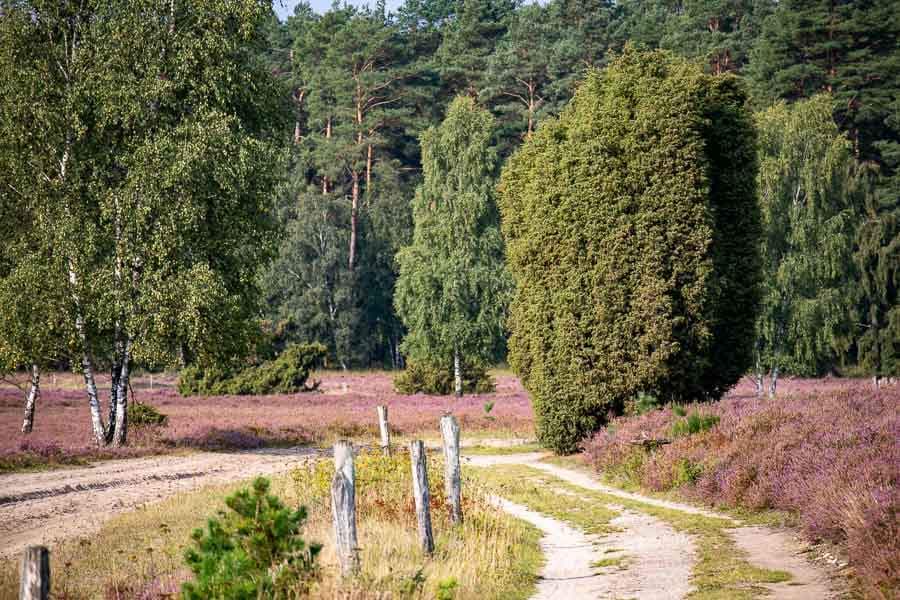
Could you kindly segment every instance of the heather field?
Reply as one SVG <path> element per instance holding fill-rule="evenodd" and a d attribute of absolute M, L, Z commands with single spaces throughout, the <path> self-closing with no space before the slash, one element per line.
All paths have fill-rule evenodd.
<path fill-rule="evenodd" d="M 373 440 L 377 437 L 376 405 L 388 405 L 393 434 L 436 437 L 439 417 L 449 411 L 457 416 L 468 436 L 534 438 L 530 401 L 515 376 L 499 373 L 495 393 L 457 398 L 421 395 L 401 396 L 392 391 L 392 374 L 384 372 L 341 373 L 323 372 L 313 377 L 321 383 L 319 392 L 289 395 L 198 397 L 181 397 L 175 388 L 175 377 L 154 377 L 152 390 L 149 377 L 138 377 L 133 384 L 136 401 L 151 404 L 169 417 L 165 427 L 132 428 L 128 449 L 97 449 L 90 443 L 88 403 L 79 378 L 71 374 L 45 375 L 33 433 L 25 437 L 20 432 L 24 393 L 10 385 L 0 386 L 0 472 L 52 464 L 78 464 L 89 459 L 137 456 L 183 449 L 223 450 L 256 448 L 272 445 L 327 444 L 339 437 Z M 484 405 L 493 402 L 488 413 Z M 101 391 L 107 382 L 100 380 Z"/>
<path fill-rule="evenodd" d="M 718 507 L 760 510 L 773 509 L 793 515 L 809 540 L 835 543 L 846 553 L 852 572 L 867 598 L 893 598 L 900 587 L 900 385 L 874 389 L 867 381 L 796 381 L 783 388 L 775 401 L 757 399 L 749 382 L 742 383 L 723 402 L 685 407 L 681 416 L 668 407 L 636 417 L 620 417 L 586 444 L 585 458 L 610 482 L 622 486 L 660 492 L 677 491 L 681 496 Z M 643 438 L 672 438 L 672 443 L 647 453 L 629 442 Z M 688 434 L 690 419 L 697 424 L 705 421 L 710 428 Z"/>

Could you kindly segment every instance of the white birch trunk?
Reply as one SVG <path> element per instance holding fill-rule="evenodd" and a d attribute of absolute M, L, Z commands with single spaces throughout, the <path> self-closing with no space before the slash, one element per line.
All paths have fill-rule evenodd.
<path fill-rule="evenodd" d="M 132 341 L 129 335 L 125 341 L 121 365 L 121 369 L 119 373 L 116 395 L 115 425 L 113 435 L 113 444 L 116 446 L 124 446 L 127 442 L 127 403 L 128 387 L 130 380 L 130 364 L 132 348 Z"/>
<path fill-rule="evenodd" d="M 73 300 L 76 310 L 75 329 L 81 344 L 82 354 L 82 372 L 89 401 L 92 429 L 95 440 L 100 447 L 106 444 L 106 432 L 103 424 L 93 365 L 89 352 L 86 329 L 80 301 L 77 291 L 78 277 L 70 262 L 68 275 L 72 290 Z"/>
<path fill-rule="evenodd" d="M 454 384 L 455 394 L 458 398 L 462 396 L 462 373 L 460 356 L 457 348 L 454 352 Z"/>
<path fill-rule="evenodd" d="M 776 365 L 772 370 L 770 375 L 769 392 L 768 394 L 770 399 L 775 398 L 777 389 L 777 385 L 779 370 Z"/>
<path fill-rule="evenodd" d="M 37 364 L 33 364 L 31 368 L 31 378 L 29 394 L 26 399 L 24 418 L 22 428 L 22 433 L 27 434 L 32 432 L 33 428 L 35 409 L 36 404 L 40 397 L 40 372 Z"/>
<path fill-rule="evenodd" d="M 756 365 L 754 381 L 756 386 L 756 394 L 758 398 L 762 398 L 765 394 L 764 385 L 764 370 L 762 366 L 759 350 L 756 351 Z"/>

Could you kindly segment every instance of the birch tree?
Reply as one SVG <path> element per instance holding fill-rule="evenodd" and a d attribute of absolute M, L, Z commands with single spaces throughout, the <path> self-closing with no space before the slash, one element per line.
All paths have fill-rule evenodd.
<path fill-rule="evenodd" d="M 71 333 L 65 355 L 80 366 L 90 409 L 92 438 L 99 444 L 126 444 L 129 378 L 135 364 L 156 365 L 171 363 L 182 350 L 198 361 L 217 361 L 248 350 L 258 294 L 254 282 L 258 266 L 271 252 L 271 196 L 278 160 L 269 132 L 279 125 L 282 106 L 280 90 L 259 60 L 262 27 L 272 8 L 266 1 L 146 0 L 79 2 L 36 1 L 9 3 L 0 27 L 0 138 L 7 140 L 0 153 L 3 192 L 25 207 L 32 221 L 26 240 L 42 270 L 44 286 L 59 292 L 64 301 L 39 307 L 39 314 L 64 322 Z M 96 373 L 107 366 L 111 376 L 107 417 L 103 417 Z"/>
<path fill-rule="evenodd" d="M 503 264 L 503 245 L 499 229 L 499 216 L 493 192 L 496 174 L 496 157 L 491 142 L 494 129 L 493 117 L 470 98 L 462 96 L 454 100 L 443 123 L 426 131 L 421 138 L 424 180 L 417 190 L 413 204 L 414 233 L 412 243 L 402 248 L 397 256 L 400 271 L 395 298 L 398 313 L 409 331 L 401 347 L 411 361 L 453 366 L 455 394 L 462 395 L 462 367 L 464 363 L 483 364 L 495 358 L 503 338 L 506 309 L 512 283 Z"/>
<path fill-rule="evenodd" d="M 758 188 L 764 228 L 762 248 L 764 289 L 762 307 L 757 323 L 756 367 L 758 394 L 763 395 L 763 377 L 767 370 L 770 377 L 768 396 L 775 396 L 779 373 L 784 370 L 806 375 L 817 374 L 829 365 L 841 348 L 842 338 L 850 328 L 854 294 L 851 286 L 853 241 L 860 208 L 858 204 L 860 190 L 856 175 L 851 143 L 839 132 L 831 117 L 832 99 L 825 94 L 792 105 L 778 104 L 759 115 L 759 165 Z"/>

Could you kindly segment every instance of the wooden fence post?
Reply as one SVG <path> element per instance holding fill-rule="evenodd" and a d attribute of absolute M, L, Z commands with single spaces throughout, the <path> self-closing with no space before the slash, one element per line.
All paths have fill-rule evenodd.
<path fill-rule="evenodd" d="M 440 425 L 443 441 L 443 446 L 445 462 L 445 472 L 444 476 L 446 493 L 450 503 L 451 515 L 451 522 L 455 525 L 461 525 L 463 520 L 461 504 L 461 481 L 459 443 L 460 445 L 460 427 L 455 417 L 451 415 L 446 415 L 441 418 Z"/>
<path fill-rule="evenodd" d="M 385 456 L 391 456 L 390 443 L 390 436 L 388 424 L 388 410 L 387 406 L 378 406 L 377 410 L 379 425 L 381 440 L 381 444 L 382 450 Z"/>
<path fill-rule="evenodd" d="M 49 599 L 50 583 L 50 571 L 49 552 L 47 548 L 42 546 L 31 546 L 26 548 L 22 562 L 20 590 L 19 600 L 45 600 Z"/>
<path fill-rule="evenodd" d="M 355 475 L 352 442 L 344 440 L 340 440 L 334 443 L 334 462 L 336 471 L 342 471 L 349 481 L 351 485 L 355 487 Z"/>
<path fill-rule="evenodd" d="M 335 472 L 331 487 L 331 499 L 336 551 L 339 560 L 342 577 L 351 577 L 359 572 L 359 564 L 355 504 L 355 476 L 351 443 L 344 441 L 340 441 L 334 444 Z"/>
<path fill-rule="evenodd" d="M 433 553 L 434 545 L 430 512 L 430 497 L 429 493 L 425 450 L 424 443 L 420 440 L 410 441 L 410 449 L 414 499 L 415 503 L 419 536 L 423 552 L 429 555 Z"/>

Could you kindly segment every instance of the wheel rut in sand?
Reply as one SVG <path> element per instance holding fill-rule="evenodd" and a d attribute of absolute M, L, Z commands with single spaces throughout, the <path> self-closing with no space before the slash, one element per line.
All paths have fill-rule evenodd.
<path fill-rule="evenodd" d="M 17 556 L 26 546 L 38 544 L 49 545 L 67 538 L 86 536 L 96 531 L 111 517 L 176 494 L 209 485 L 222 484 L 263 475 L 269 475 L 287 470 L 317 452 L 310 448 L 274 448 L 254 451 L 225 453 L 198 452 L 180 456 L 161 456 L 103 461 L 90 466 L 33 473 L 13 473 L 0 476 L 0 557 Z"/>
<path fill-rule="evenodd" d="M 610 506 L 621 511 L 621 515 L 610 521 L 610 525 L 621 530 L 602 537 L 581 535 L 594 538 L 596 561 L 604 559 L 621 557 L 621 561 L 611 560 L 608 568 L 592 570 L 598 574 L 589 579 L 592 591 L 583 595 L 574 595 L 570 592 L 555 594 L 555 588 L 541 585 L 535 598 L 558 598 L 568 600 L 579 598 L 634 598 L 642 600 L 664 600 L 682 598 L 691 593 L 690 577 L 694 559 L 693 536 L 676 531 L 663 521 L 639 511 Z M 804 556 L 805 546 L 786 531 L 764 527 L 742 527 L 736 519 L 694 506 L 653 498 L 612 488 L 597 481 L 587 474 L 539 461 L 546 454 L 530 453 L 515 455 L 465 457 L 469 465 L 484 467 L 498 467 L 504 465 L 522 465 L 538 469 L 576 486 L 658 507 L 730 521 L 736 526 L 726 530 L 751 564 L 762 568 L 789 572 L 792 578 L 786 583 L 764 584 L 768 598 L 778 600 L 830 600 L 845 597 L 844 584 L 829 576 L 827 571 Z M 549 565 L 577 560 L 566 548 L 542 542 Z M 570 529 L 568 525 L 539 514 L 541 518 Z M 511 503 L 501 505 L 508 510 Z M 543 527 L 526 518 L 546 532 Z"/>

